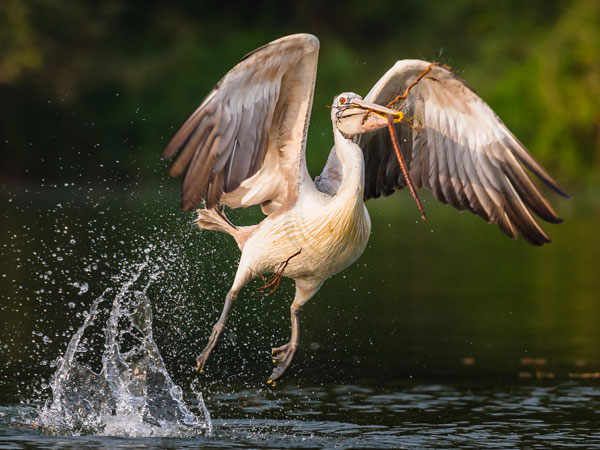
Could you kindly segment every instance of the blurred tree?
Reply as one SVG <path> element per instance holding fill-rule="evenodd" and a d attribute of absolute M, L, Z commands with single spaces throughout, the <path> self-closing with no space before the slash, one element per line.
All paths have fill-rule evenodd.
<path fill-rule="evenodd" d="M 140 174 L 146 179 L 155 176 L 147 167 L 155 162 L 167 140 L 213 85 L 246 52 L 282 35 L 301 31 L 314 33 L 322 40 L 321 57 L 309 144 L 314 151 L 308 162 L 314 174 L 331 146 L 331 128 L 324 108 L 339 91 L 352 90 L 363 94 L 397 58 L 420 58 L 445 61 L 476 88 L 534 154 L 560 179 L 598 181 L 600 150 L 600 4 L 594 0 L 546 0 L 490 2 L 472 0 L 404 2 L 351 0 L 341 5 L 335 2 L 228 2 L 223 4 L 189 1 L 167 3 L 156 0 L 69 1 L 65 0 L 3 0 L 0 4 L 0 146 L 2 150 L 1 173 L 3 179 L 61 179 L 72 175 L 90 177 L 99 172 L 100 163 L 114 168 L 115 178 Z M 76 157 L 80 159 L 72 170 L 67 162 Z"/>
<path fill-rule="evenodd" d="M 7 84 L 15 81 L 26 69 L 36 69 L 40 67 L 42 60 L 37 37 L 30 21 L 28 8 L 24 3 L 18 0 L 7 0 L 0 3 L 0 22 L 3 26 L 0 29 L 0 47 L 2 50 L 0 61 L 0 83 Z"/>
<path fill-rule="evenodd" d="M 539 62 L 539 86 L 532 96 L 532 101 L 538 101 L 546 113 L 534 144 L 542 158 L 555 161 L 555 165 L 564 166 L 564 172 L 570 176 L 582 170 L 598 168 L 600 161 L 600 3 L 593 0 L 584 0 L 571 3 L 568 8 L 553 27 L 546 34 L 539 44 L 536 58 Z"/>

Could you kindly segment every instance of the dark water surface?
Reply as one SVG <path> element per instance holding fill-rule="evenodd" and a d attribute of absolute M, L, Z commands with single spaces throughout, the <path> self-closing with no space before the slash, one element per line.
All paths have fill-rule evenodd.
<path fill-rule="evenodd" d="M 194 229 L 191 215 L 178 211 L 175 189 L 104 185 L 72 184 L 24 188 L 2 187 L 2 208 L 0 297 L 0 448 L 235 447 L 386 447 L 390 448 L 499 447 L 600 446 L 600 208 L 595 194 L 581 193 L 569 201 L 553 200 L 565 224 L 546 227 L 555 242 L 539 249 L 507 239 L 499 231 L 468 214 L 461 214 L 424 196 L 429 219 L 424 225 L 407 194 L 369 203 L 374 232 L 367 250 L 355 265 L 327 282 L 302 313 L 302 346 L 286 379 L 273 389 L 264 383 L 271 371 L 270 349 L 289 340 L 289 305 L 293 293 L 291 283 L 284 283 L 275 296 L 263 298 L 256 293 L 258 281 L 244 289 L 231 315 L 226 335 L 208 363 L 206 374 L 197 379 L 193 372 L 195 357 L 204 346 L 235 271 L 238 251 L 228 237 Z M 190 409 L 196 408 L 191 384 L 201 391 L 213 421 L 214 434 L 189 437 L 54 436 L 38 426 L 38 410 L 51 395 L 48 386 L 59 359 L 96 299 L 107 290 L 117 291 L 145 261 L 149 270 L 139 275 L 154 310 L 153 337 L 172 379 L 181 386 Z M 99 370 L 104 339 L 90 337 L 81 356 L 90 367 Z M 234 222 L 253 221 L 257 216 L 235 214 Z M 102 336 L 107 310 L 95 330 Z"/>
<path fill-rule="evenodd" d="M 302 387 L 290 386 L 274 391 L 261 388 L 244 388 L 225 386 L 210 393 L 206 399 L 212 411 L 214 431 L 212 435 L 189 438 L 119 438 L 107 436 L 49 436 L 21 424 L 25 414 L 36 414 L 22 407 L 0 407 L 0 448 L 138 448 L 143 445 L 158 448 L 283 448 L 364 447 L 387 448 L 491 448 L 506 447 L 547 448 L 553 446 L 600 448 L 600 390 L 597 385 L 576 382 L 492 384 L 477 382 L 463 382 L 454 384 L 412 383 L 385 387 L 350 385 L 329 385 L 322 387 Z"/>

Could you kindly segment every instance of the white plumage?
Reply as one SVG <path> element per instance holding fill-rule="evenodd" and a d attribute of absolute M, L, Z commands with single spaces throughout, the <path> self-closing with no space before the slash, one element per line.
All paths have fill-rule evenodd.
<path fill-rule="evenodd" d="M 364 200 L 390 194 L 405 185 L 386 129 L 388 113 L 397 119 L 394 126 L 414 185 L 431 189 L 437 198 L 460 209 L 467 209 L 498 226 L 512 238 L 519 232 L 531 243 L 538 245 L 551 241 L 533 217 L 532 212 L 549 222 L 561 221 L 523 168 L 523 164 L 557 192 L 566 195 L 485 103 L 466 84 L 444 67 L 417 60 L 398 61 L 376 84 L 364 100 L 350 92 L 335 97 L 331 114 L 335 144 L 322 174 L 313 182 L 306 167 L 305 146 L 315 81 L 319 43 L 315 36 L 300 34 L 278 39 L 248 54 L 218 84 L 176 134 L 162 155 L 167 158 L 177 155 L 170 172 L 173 177 L 185 173 L 182 189 L 182 208 L 190 210 L 204 204 L 198 211 L 198 225 L 203 228 L 224 231 L 233 236 L 242 252 L 234 282 L 226 298 L 224 309 L 197 364 L 201 372 L 224 327 L 228 312 L 243 286 L 256 276 L 271 272 L 294 279 L 297 291 L 291 307 L 292 334 L 289 344 L 273 349 L 275 367 L 268 381 L 278 380 L 290 364 L 299 345 L 299 319 L 301 307 L 317 292 L 325 280 L 352 264 L 363 253 L 370 235 L 371 223 Z M 229 222 L 220 208 L 222 204 L 234 208 L 260 205 L 267 217 L 257 225 L 239 228 Z M 402 113 L 382 106 L 387 105 L 402 108 Z"/>

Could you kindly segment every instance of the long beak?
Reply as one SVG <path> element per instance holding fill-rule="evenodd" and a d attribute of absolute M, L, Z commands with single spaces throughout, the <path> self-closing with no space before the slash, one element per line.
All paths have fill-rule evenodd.
<path fill-rule="evenodd" d="M 394 110 L 377 104 L 358 99 L 351 99 L 351 105 L 354 106 L 355 105 L 360 108 L 379 115 L 383 117 L 387 117 L 387 114 L 391 114 L 395 121 L 403 120 L 402 119 L 404 115 L 401 111 Z"/>
<path fill-rule="evenodd" d="M 341 117 L 339 117 L 337 124 L 338 129 L 343 133 L 350 136 L 371 132 L 386 127 L 388 123 L 388 116 L 391 116 L 393 122 L 399 122 L 403 120 L 404 114 L 400 111 L 394 110 L 380 105 L 355 98 L 348 102 Z"/>

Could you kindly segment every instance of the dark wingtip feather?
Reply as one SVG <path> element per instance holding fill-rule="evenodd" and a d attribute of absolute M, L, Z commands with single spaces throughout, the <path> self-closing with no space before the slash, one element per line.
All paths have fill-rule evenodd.
<path fill-rule="evenodd" d="M 535 214 L 547 222 L 552 223 L 561 223 L 562 221 L 549 203 L 544 197 L 521 166 L 508 164 L 504 166 L 504 172 L 521 198 Z"/>
<path fill-rule="evenodd" d="M 535 246 L 541 246 L 552 242 L 551 238 L 545 233 L 543 234 L 539 234 L 531 235 L 523 233 L 521 233 L 521 234 L 527 242 Z"/>
<path fill-rule="evenodd" d="M 205 191 L 205 187 L 201 185 L 199 186 L 189 186 L 191 185 L 186 186 L 184 181 L 182 185 L 182 191 L 181 206 L 183 210 L 189 211 L 194 210 L 198 208 L 203 198 L 203 192 Z"/>
<path fill-rule="evenodd" d="M 181 138 L 177 133 L 171 140 L 168 144 L 166 148 L 164 150 L 161 156 L 161 159 L 166 160 L 172 158 L 179 150 L 181 146 L 181 142 L 180 141 Z"/>
<path fill-rule="evenodd" d="M 532 236 L 523 235 L 523 236 L 528 243 L 532 245 L 537 246 L 539 247 L 552 242 L 552 241 L 550 237 L 546 235 L 542 236 L 530 237 Z"/>
<path fill-rule="evenodd" d="M 554 185 L 549 183 L 546 179 L 540 177 L 541 180 L 556 193 L 564 198 L 569 199 L 570 195 L 565 191 L 557 184 Z M 539 176 L 540 175 L 536 173 L 536 175 L 538 175 Z"/>
<path fill-rule="evenodd" d="M 518 234 L 515 230 L 509 223 L 507 225 L 507 221 L 502 221 L 495 219 L 494 219 L 496 224 L 500 230 L 501 231 L 507 236 L 512 239 L 515 240 L 518 238 Z"/>
<path fill-rule="evenodd" d="M 558 184 L 532 156 L 514 135 L 507 130 L 510 134 L 514 141 L 509 147 L 514 155 L 545 184 L 555 192 L 565 198 L 569 198 L 569 196 Z"/>
<path fill-rule="evenodd" d="M 181 209 L 186 211 L 190 211 L 194 210 L 198 208 L 198 203 L 200 202 L 195 202 L 189 199 L 186 199 L 182 198 L 181 205 Z"/>
<path fill-rule="evenodd" d="M 555 217 L 550 219 L 546 218 L 544 218 L 545 221 L 554 224 L 559 224 L 564 222 L 565 221 L 561 218 L 557 216 Z"/>

